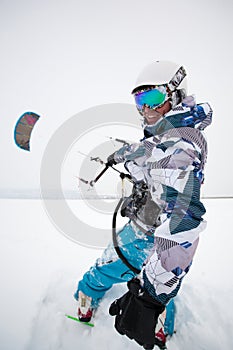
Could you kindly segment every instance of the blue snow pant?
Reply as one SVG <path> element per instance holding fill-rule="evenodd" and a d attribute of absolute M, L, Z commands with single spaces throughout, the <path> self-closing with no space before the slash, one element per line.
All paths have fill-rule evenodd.
<path fill-rule="evenodd" d="M 74 295 L 75 299 L 78 300 L 78 292 L 81 291 L 86 295 L 92 298 L 92 306 L 96 308 L 106 292 L 115 284 L 129 281 L 137 275 L 126 266 L 118 256 L 112 243 L 105 249 L 102 255 L 90 269 L 84 275 L 81 281 L 79 281 L 77 290 Z M 145 261 L 152 252 L 154 248 L 154 237 L 145 234 L 133 227 L 130 222 L 124 226 L 122 230 L 118 232 L 117 238 L 119 247 L 126 258 L 135 268 L 141 270 Z M 171 329 L 174 329 L 174 318 L 172 313 L 174 310 L 174 302 L 173 298 L 166 307 L 167 313 L 165 324 L 165 328 L 168 334 L 172 334 Z"/>
<path fill-rule="evenodd" d="M 74 295 L 75 299 L 78 299 L 78 292 L 80 289 L 83 293 L 92 298 L 93 307 L 97 307 L 104 294 L 111 288 L 113 284 L 127 282 L 137 275 L 126 266 L 118 256 L 112 243 L 105 249 L 102 255 L 90 269 L 84 275 L 82 279 L 78 284 L 78 289 Z M 118 232 L 117 238 L 119 247 L 124 255 L 131 265 L 140 270 L 141 270 L 146 259 L 154 247 L 154 237 L 146 235 L 132 226 L 129 222 L 124 226 L 122 230 Z"/>

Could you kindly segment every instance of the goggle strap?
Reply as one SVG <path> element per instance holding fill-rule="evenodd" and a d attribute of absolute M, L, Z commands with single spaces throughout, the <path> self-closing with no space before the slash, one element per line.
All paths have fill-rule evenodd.
<path fill-rule="evenodd" d="M 176 89 L 180 84 L 186 76 L 187 74 L 183 66 L 181 66 L 177 71 L 170 81 L 169 80 L 168 86 L 171 91 L 177 90 Z"/>

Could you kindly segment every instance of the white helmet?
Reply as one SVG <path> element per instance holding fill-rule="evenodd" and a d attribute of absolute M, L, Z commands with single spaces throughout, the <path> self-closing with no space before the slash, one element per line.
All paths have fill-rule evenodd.
<path fill-rule="evenodd" d="M 172 107 L 174 107 L 181 102 L 183 98 L 187 95 L 187 83 L 186 72 L 184 68 L 180 65 L 176 63 L 168 61 L 156 61 L 151 63 L 144 67 L 144 68 L 140 73 L 136 81 L 135 87 L 132 92 L 133 94 L 142 88 L 146 86 L 154 86 L 165 85 L 169 88 L 170 92 L 170 98 Z"/>

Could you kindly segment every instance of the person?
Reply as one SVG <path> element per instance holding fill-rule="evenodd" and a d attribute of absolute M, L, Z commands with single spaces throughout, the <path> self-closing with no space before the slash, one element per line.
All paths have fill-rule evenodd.
<path fill-rule="evenodd" d="M 167 331 L 164 327 L 155 330 L 158 319 L 179 291 L 184 277 L 188 272 L 198 245 L 199 235 L 207 226 L 203 216 L 206 210 L 200 200 L 200 188 L 204 180 L 204 168 L 207 156 L 207 143 L 202 131 L 212 122 L 212 109 L 208 103 L 196 104 L 194 95 L 187 96 L 187 73 L 183 66 L 169 61 L 154 61 L 146 66 L 139 75 L 132 93 L 134 97 L 137 109 L 142 118 L 143 138 L 140 142 L 124 146 L 108 157 L 107 164 L 109 166 L 124 162 L 125 167 L 132 177 L 134 184 L 132 195 L 122 204 L 121 214 L 129 218 L 128 222 L 117 234 L 118 247 L 124 259 L 117 254 L 113 242 L 106 248 L 102 255 L 79 282 L 74 296 L 78 301 L 78 316 L 81 321 L 89 321 L 103 296 L 116 283 L 127 282 L 128 290 L 126 294 L 112 303 L 109 310 L 110 314 L 115 317 L 115 326 L 118 332 L 134 340 L 146 349 L 152 349 L 155 343 L 165 349 Z"/>

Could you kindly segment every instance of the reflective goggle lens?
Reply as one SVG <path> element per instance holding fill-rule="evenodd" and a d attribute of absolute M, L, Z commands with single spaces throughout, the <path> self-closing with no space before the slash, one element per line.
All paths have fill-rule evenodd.
<path fill-rule="evenodd" d="M 167 96 L 166 87 L 164 86 L 159 86 L 159 87 L 145 91 L 135 94 L 135 101 L 137 106 L 140 111 L 142 110 L 144 106 L 146 106 L 152 109 L 154 109 L 162 105 L 166 100 Z"/>

